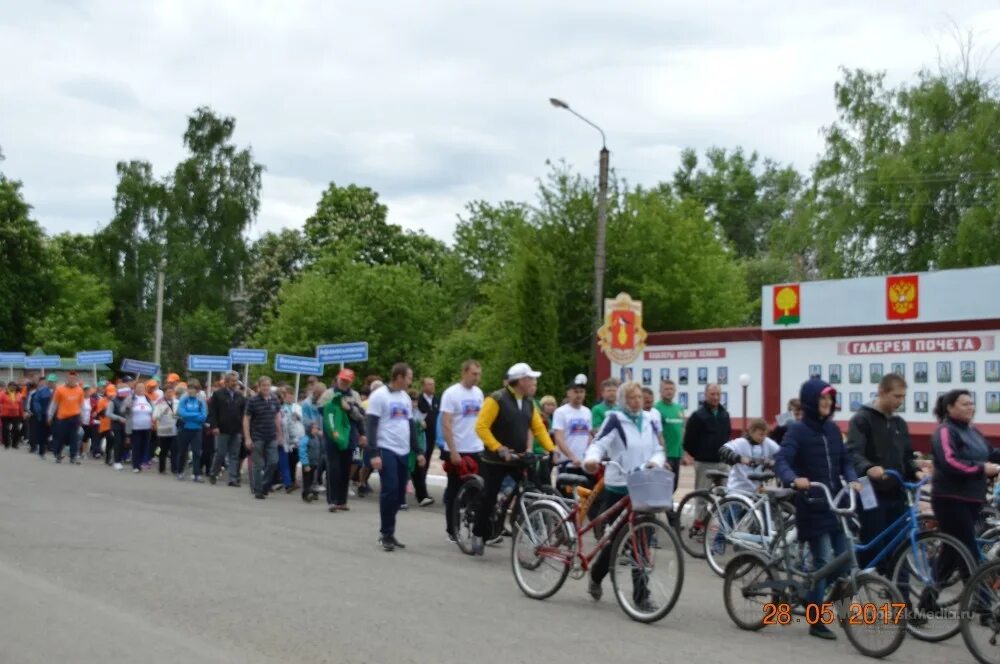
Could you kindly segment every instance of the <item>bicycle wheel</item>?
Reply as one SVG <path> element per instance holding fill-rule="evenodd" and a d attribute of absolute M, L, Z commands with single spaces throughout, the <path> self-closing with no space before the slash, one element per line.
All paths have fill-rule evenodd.
<path fill-rule="evenodd" d="M 774 603 L 775 591 L 772 586 L 774 575 L 764 559 L 757 555 L 744 553 L 736 556 L 726 566 L 724 575 L 723 594 L 726 611 L 733 622 L 741 629 L 749 631 L 756 631 L 764 627 L 764 604 Z"/>
<path fill-rule="evenodd" d="M 994 561 L 980 568 L 966 586 L 961 603 L 961 631 L 963 640 L 967 648 L 977 661 L 983 664 L 992 664 L 1000 662 L 1000 561 Z"/>
<path fill-rule="evenodd" d="M 917 639 L 934 642 L 949 639 L 961 630 L 959 601 L 967 581 L 972 575 L 975 565 L 965 545 L 955 537 L 939 532 L 922 532 L 917 535 L 915 547 L 908 541 L 902 545 L 895 555 L 892 566 L 892 581 L 900 591 L 909 607 L 907 629 Z"/>
<path fill-rule="evenodd" d="M 473 542 L 474 538 L 473 529 L 475 522 L 477 508 L 481 498 L 482 484 L 478 479 L 470 479 L 463 483 L 459 488 L 452 506 L 453 521 L 455 532 L 456 543 L 461 551 L 467 555 L 473 555 Z"/>
<path fill-rule="evenodd" d="M 734 497 L 726 497 L 712 509 L 706 522 L 703 553 L 710 568 L 720 577 L 724 576 L 727 564 L 738 554 L 748 550 L 761 552 L 765 551 L 764 532 L 763 525 L 758 515 L 744 500 Z"/>
<path fill-rule="evenodd" d="M 677 534 L 683 550 L 693 557 L 698 558 L 704 558 L 705 520 L 710 507 L 714 504 L 706 490 L 690 492 L 678 505 Z"/>
<path fill-rule="evenodd" d="M 880 658 L 888 656 L 898 649 L 906 636 L 905 619 L 901 618 L 897 621 L 897 612 L 892 605 L 904 606 L 903 598 L 899 590 L 886 579 L 874 572 L 860 572 L 855 578 L 856 589 L 852 596 L 844 598 L 838 602 L 838 616 L 848 639 L 859 652 L 867 657 Z M 874 618 L 869 622 L 872 617 L 868 606 L 875 611 Z"/>
<path fill-rule="evenodd" d="M 662 521 L 651 516 L 643 516 L 631 524 L 626 524 L 620 528 L 613 542 L 611 552 L 611 578 L 617 601 L 627 615 L 638 622 L 649 623 L 660 620 L 672 610 L 680 594 L 684 577 L 683 555 L 675 532 Z"/>
<path fill-rule="evenodd" d="M 534 599 L 544 599 L 556 593 L 563 584 L 569 573 L 576 550 L 569 530 L 560 511 L 549 505 L 539 504 L 528 508 L 528 519 L 519 525 L 514 534 L 511 551 L 511 560 L 514 576 L 518 586 L 526 595 Z"/>

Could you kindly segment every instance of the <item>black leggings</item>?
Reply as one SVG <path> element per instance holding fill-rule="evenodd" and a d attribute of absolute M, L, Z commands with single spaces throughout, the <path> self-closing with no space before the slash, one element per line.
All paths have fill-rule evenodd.
<path fill-rule="evenodd" d="M 932 496 L 932 507 L 938 522 L 940 531 L 953 536 L 960 540 L 968 549 L 974 561 L 979 561 L 979 553 L 975 535 L 975 524 L 982 509 L 982 503 L 959 500 L 951 498 Z M 942 556 L 942 567 L 949 563 L 954 563 L 951 549 L 947 549 Z"/>
<path fill-rule="evenodd" d="M 617 536 L 616 532 L 608 544 L 602 549 L 592 567 L 590 575 L 593 582 L 600 584 L 609 571 L 614 540 Z M 637 569 L 633 568 L 632 572 L 633 588 L 632 593 L 635 603 L 641 603 L 648 599 L 647 578 Z M 609 509 L 624 497 L 625 495 L 604 490 L 595 502 L 600 505 L 598 515 Z M 624 523 L 619 528 L 628 528 L 628 524 Z"/>

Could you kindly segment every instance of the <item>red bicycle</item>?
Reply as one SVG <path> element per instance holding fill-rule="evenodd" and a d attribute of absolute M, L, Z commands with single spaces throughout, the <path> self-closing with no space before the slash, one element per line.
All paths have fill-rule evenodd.
<path fill-rule="evenodd" d="M 662 503 L 672 502 L 671 487 L 665 486 L 664 495 L 635 507 L 628 493 L 581 528 L 580 503 L 538 493 L 525 493 L 520 504 L 522 517 L 513 537 L 511 560 L 515 579 L 522 592 L 534 599 L 544 599 L 556 594 L 570 574 L 582 579 L 595 564 L 602 551 L 610 546 L 609 570 L 616 599 L 624 612 L 633 620 L 648 623 L 660 620 L 671 611 L 680 595 L 684 577 L 683 553 L 675 531 L 653 514 L 663 511 Z M 583 546 L 583 537 L 590 532 L 595 532 L 596 544 L 588 553 Z M 586 478 L 570 475 L 558 478 L 563 484 L 584 483 Z"/>

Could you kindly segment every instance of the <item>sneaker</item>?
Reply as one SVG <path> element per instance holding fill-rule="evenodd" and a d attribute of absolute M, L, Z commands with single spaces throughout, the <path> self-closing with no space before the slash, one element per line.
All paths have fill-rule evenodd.
<path fill-rule="evenodd" d="M 503 544 L 503 534 L 492 539 L 487 541 L 486 544 L 490 546 L 499 546 Z"/>
<path fill-rule="evenodd" d="M 192 480 L 193 482 L 198 483 L 203 483 L 204 481 L 200 475 L 195 475 Z"/>
<path fill-rule="evenodd" d="M 120 463 L 115 463 L 113 467 L 114 467 L 114 470 L 118 471 L 122 471 L 123 469 L 123 465 Z"/>
<path fill-rule="evenodd" d="M 457 544 L 457 540 L 456 536 L 452 533 L 448 532 L 450 533 L 446 533 L 447 538 L 448 542 L 453 544 Z"/>
<path fill-rule="evenodd" d="M 341 505 L 335 505 L 336 509 L 339 511 L 349 511 L 350 509 L 348 505 L 344 504 L 339 504 Z"/>
<path fill-rule="evenodd" d="M 337 510 L 337 506 L 335 505 L 329 505 L 328 508 L 328 512 L 333 513 L 335 513 Z"/>
<path fill-rule="evenodd" d="M 654 604 L 647 598 L 638 603 L 637 609 L 644 613 L 654 613 L 659 608 Z"/>
<path fill-rule="evenodd" d="M 266 499 L 266 498 L 265 494 L 261 493 L 255 493 L 255 499 L 262 500 Z"/>
<path fill-rule="evenodd" d="M 141 472 L 141 469 L 139 468 L 134 468 L 133 471 L 134 474 L 137 474 Z"/>
<path fill-rule="evenodd" d="M 379 542 L 385 552 L 391 552 L 395 550 L 395 539 L 391 536 L 382 536 L 379 538 Z"/>
<path fill-rule="evenodd" d="M 210 485 L 215 485 L 217 481 L 217 479 L 216 475 L 211 475 L 211 473 L 208 477 Z"/>
<path fill-rule="evenodd" d="M 603 590 L 601 584 L 591 579 L 588 583 L 588 593 L 594 601 L 600 601 L 603 595 Z"/>
<path fill-rule="evenodd" d="M 474 537 L 472 547 L 472 555 L 479 556 L 483 556 L 484 552 L 484 542 L 483 538 L 479 537 Z"/>
<path fill-rule="evenodd" d="M 55 462 L 58 463 L 62 463 L 62 461 L 64 457 L 61 455 L 60 455 L 55 458 Z"/>
<path fill-rule="evenodd" d="M 81 465 L 81 462 L 79 458 L 72 458 L 70 461 L 71 464 L 76 465 Z"/>
<path fill-rule="evenodd" d="M 419 507 L 427 507 L 432 505 L 436 502 L 434 498 L 428 496 L 423 499 L 419 501 Z"/>
<path fill-rule="evenodd" d="M 399 510 L 402 511 L 407 511 L 408 509 L 408 505 L 404 503 L 405 504 L 400 505 Z"/>
<path fill-rule="evenodd" d="M 349 497 L 359 497 L 357 492 L 354 488 L 350 488 L 348 492 Z"/>
<path fill-rule="evenodd" d="M 176 478 L 178 481 L 184 481 L 185 479 L 185 478 L 184 474 L 178 474 L 177 473 Z"/>
<path fill-rule="evenodd" d="M 837 638 L 836 634 L 826 626 L 821 624 L 810 626 L 809 631 L 809 635 L 826 640 L 836 640 Z"/>

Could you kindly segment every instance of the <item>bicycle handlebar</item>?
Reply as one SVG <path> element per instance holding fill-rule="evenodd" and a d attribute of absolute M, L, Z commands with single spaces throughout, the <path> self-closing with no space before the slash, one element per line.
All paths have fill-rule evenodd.
<path fill-rule="evenodd" d="M 810 482 L 810 488 L 815 487 L 820 488 L 826 499 L 831 511 L 844 515 L 853 514 L 856 510 L 856 498 L 855 493 L 851 488 L 849 484 L 844 486 L 835 496 L 831 495 L 830 489 L 825 484 L 818 482 Z M 849 507 L 845 508 L 837 507 L 843 498 L 846 491 L 849 498 Z"/>
<path fill-rule="evenodd" d="M 885 475 L 892 477 L 898 482 L 907 490 L 911 492 L 917 492 L 931 480 L 929 474 L 917 482 L 907 482 L 898 471 L 891 469 L 885 469 L 884 471 Z"/>

